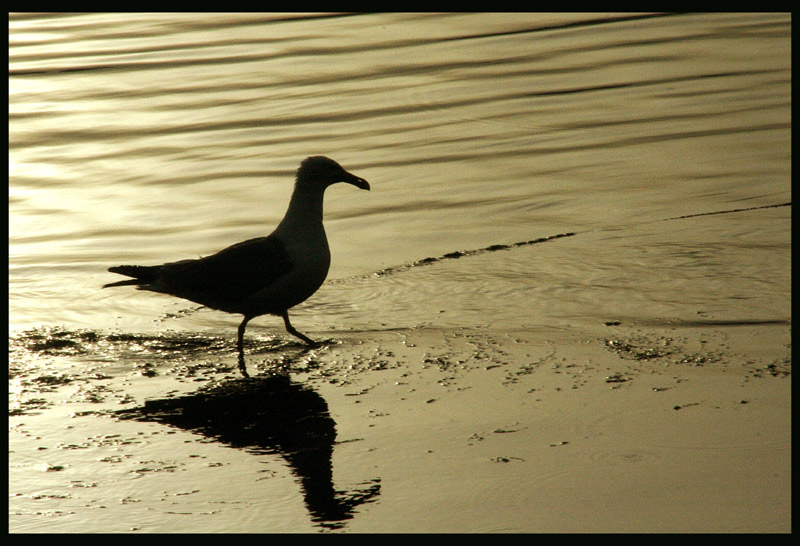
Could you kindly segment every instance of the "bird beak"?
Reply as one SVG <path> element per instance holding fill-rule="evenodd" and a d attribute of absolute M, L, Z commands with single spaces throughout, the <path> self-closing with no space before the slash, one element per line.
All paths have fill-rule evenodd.
<path fill-rule="evenodd" d="M 370 186 L 368 182 L 364 179 L 348 173 L 350 177 L 344 180 L 344 181 L 353 185 L 361 189 L 370 191 Z"/>

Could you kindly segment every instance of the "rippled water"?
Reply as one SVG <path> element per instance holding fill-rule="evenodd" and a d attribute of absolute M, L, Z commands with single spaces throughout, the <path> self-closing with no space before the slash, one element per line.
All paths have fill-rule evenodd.
<path fill-rule="evenodd" d="M 10 15 L 9 24 L 9 327 L 17 347 L 28 347 L 52 327 L 77 344 L 87 333 L 109 341 L 111 332 L 136 336 L 168 330 L 233 339 L 238 318 L 164 296 L 127 289 L 100 290 L 101 285 L 118 279 L 105 269 L 122 263 L 151 264 L 210 254 L 237 241 L 268 234 L 284 214 L 296 167 L 307 155 L 326 154 L 373 185 L 370 194 L 342 184 L 327 191 L 325 217 L 333 259 L 328 284 L 293 312 L 295 327 L 318 336 L 422 327 L 575 328 L 610 321 L 790 321 L 791 19 L 789 14 L 602 15 L 598 14 L 136 14 Z M 261 317 L 247 329 L 251 336 L 285 336 L 279 319 Z M 32 353 L 21 349 L 12 356 L 12 367 L 36 366 Z M 107 357 L 120 357 L 111 340 Z"/>
<path fill-rule="evenodd" d="M 681 308 L 689 294 L 675 283 L 698 276 L 710 284 L 745 252 L 741 297 L 763 297 L 764 267 L 774 268 L 770 290 L 787 291 L 790 209 L 773 208 L 735 215 L 646 224 L 682 215 L 790 202 L 790 93 L 789 16 L 762 14 L 633 16 L 502 14 L 290 16 L 286 15 L 88 14 L 55 16 L 15 15 L 10 18 L 10 323 L 12 331 L 46 324 L 96 328 L 139 328 L 174 303 L 158 296 L 97 290 L 114 277 L 104 269 L 119 263 L 155 263 L 211 253 L 239 240 L 268 233 L 284 213 L 296 164 L 310 154 L 327 154 L 373 183 L 371 195 L 336 186 L 327 193 L 326 223 L 334 257 L 330 278 L 357 276 L 432 256 L 572 232 L 602 232 L 447 265 L 449 271 L 426 271 L 421 279 L 375 279 L 353 296 L 329 287 L 304 307 L 334 307 L 381 293 L 392 301 L 371 313 L 401 309 L 408 324 L 433 320 L 418 290 L 494 300 L 521 289 L 537 299 L 559 298 L 570 285 L 583 292 L 605 285 L 650 304 L 655 296 Z M 727 294 L 701 287 L 698 305 L 713 305 Z M 649 290 L 657 270 L 667 270 L 657 294 Z M 214 313 L 200 319 L 217 325 L 231 322 Z M 495 309 L 493 301 L 472 304 Z M 187 320 L 174 327 L 196 327 Z M 346 320 L 362 321 L 354 311 Z"/>

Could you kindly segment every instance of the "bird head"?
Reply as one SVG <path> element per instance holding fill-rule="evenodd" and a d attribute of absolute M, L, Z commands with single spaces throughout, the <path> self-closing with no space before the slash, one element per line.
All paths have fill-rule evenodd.
<path fill-rule="evenodd" d="M 323 189 L 332 184 L 340 182 L 344 182 L 349 183 L 361 189 L 370 190 L 370 186 L 368 182 L 362 178 L 358 177 L 347 171 L 335 161 L 329 158 L 322 156 L 311 156 L 302 161 L 296 175 L 296 181 L 298 185 L 310 187 L 320 187 Z"/>

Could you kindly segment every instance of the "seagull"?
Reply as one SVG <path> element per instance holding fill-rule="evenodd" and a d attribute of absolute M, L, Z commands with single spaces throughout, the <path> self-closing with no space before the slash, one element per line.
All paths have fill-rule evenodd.
<path fill-rule="evenodd" d="M 109 272 L 120 274 L 132 278 L 107 284 L 103 288 L 132 285 L 139 289 L 162 293 L 185 299 L 213 309 L 245 316 L 238 328 L 239 369 L 247 376 L 243 352 L 243 339 L 247 323 L 253 318 L 268 314 L 282 317 L 287 331 L 309 345 L 314 345 L 314 341 L 294 328 L 289 319 L 288 310 L 304 301 L 316 292 L 326 279 L 330 263 L 330 252 L 323 224 L 323 198 L 325 189 L 334 183 L 345 182 L 365 190 L 370 190 L 369 182 L 345 170 L 335 161 L 323 156 L 312 156 L 302 161 L 297 171 L 295 184 L 286 215 L 270 235 L 251 239 L 230 246 L 212 255 L 151 266 L 123 265 L 108 268 Z"/>

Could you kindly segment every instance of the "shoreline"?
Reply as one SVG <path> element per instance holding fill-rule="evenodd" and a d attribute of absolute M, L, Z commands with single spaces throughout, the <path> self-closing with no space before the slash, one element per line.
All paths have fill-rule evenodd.
<path fill-rule="evenodd" d="M 326 409 L 336 436 L 326 447 L 328 493 L 351 508 L 345 520 L 322 525 L 308 493 L 312 479 L 287 450 L 220 447 L 218 438 L 168 424 L 108 418 L 161 400 L 172 401 L 205 389 L 228 388 L 236 404 L 244 381 L 223 364 L 236 360 L 225 347 L 209 361 L 209 347 L 176 350 L 181 357 L 171 368 L 152 353 L 149 367 L 129 360 L 88 369 L 97 378 L 54 384 L 28 397 L 54 401 L 10 417 L 10 532 L 185 532 L 713 532 L 791 532 L 791 354 L 789 324 L 654 328 L 621 324 L 580 336 L 560 330 L 500 332 L 485 328 L 428 329 L 342 334 L 337 342 L 313 351 L 257 338 L 251 344 L 247 364 L 252 376 L 281 368 L 302 393 L 312 393 Z M 86 363 L 66 356 L 75 368 L 87 369 Z"/>

